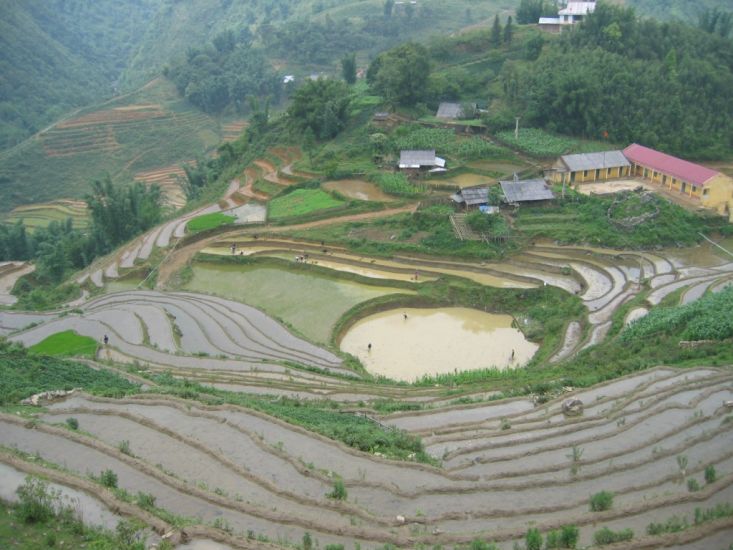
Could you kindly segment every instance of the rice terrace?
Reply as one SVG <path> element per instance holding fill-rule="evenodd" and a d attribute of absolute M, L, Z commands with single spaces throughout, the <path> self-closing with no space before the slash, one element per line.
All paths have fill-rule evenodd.
<path fill-rule="evenodd" d="M 374 550 L 733 549 L 733 182 L 728 114 L 716 101 L 733 68 L 721 63 L 719 80 L 703 72 L 730 44 L 727 11 L 708 6 L 698 25 L 656 21 L 655 2 L 508 2 L 352 2 L 183 2 L 135 1 L 126 16 L 105 0 L 107 13 L 95 4 L 54 15 L 115 24 L 126 50 L 91 49 L 100 60 L 119 56 L 114 91 L 64 112 L 0 151 L 0 547 L 5 548 Z M 626 77 L 625 66 L 666 81 L 663 99 L 644 104 L 649 120 L 635 134 L 627 113 L 609 119 L 584 78 L 601 67 Z M 691 94 L 686 81 L 707 81 L 695 112 L 703 120 L 719 118 L 706 135 L 686 113 L 673 131 L 666 123 L 668 101 Z M 643 112 L 629 94 L 603 100 Z M 3 122 L 0 138 L 11 140 L 24 128 Z M 42 6 L 12 14 L 45 22 Z M 181 51 L 169 60 L 155 58 L 158 44 Z M 563 91 L 575 86 L 585 94 L 582 106 Z M 91 40 L 65 18 L 64 33 Z M 71 71 L 84 51 L 66 48 Z M 670 3 L 678 19 L 691 16 L 680 3 Z M 569 47 L 578 53 L 576 68 L 565 64 Z M 679 52 L 661 39 L 679 33 Z M 558 114 L 548 95 L 566 103 Z"/>

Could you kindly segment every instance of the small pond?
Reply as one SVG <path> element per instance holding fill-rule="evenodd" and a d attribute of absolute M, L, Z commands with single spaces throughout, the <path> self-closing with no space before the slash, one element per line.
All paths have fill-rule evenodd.
<path fill-rule="evenodd" d="M 435 309 L 397 309 L 380 313 L 364 318 L 351 327 L 343 337 L 340 344 L 342 350 L 358 357 L 369 372 L 398 380 L 413 381 L 425 374 L 439 374 L 490 367 L 511 368 L 523 365 L 529 361 L 538 349 L 538 345 L 528 341 L 518 329 L 512 328 L 512 316 L 491 314 L 468 308 L 439 308 Z"/>
<path fill-rule="evenodd" d="M 326 191 L 335 191 L 348 198 L 360 200 L 384 202 L 396 200 L 395 198 L 383 192 L 376 184 L 362 180 L 348 179 L 325 182 L 322 186 Z"/>

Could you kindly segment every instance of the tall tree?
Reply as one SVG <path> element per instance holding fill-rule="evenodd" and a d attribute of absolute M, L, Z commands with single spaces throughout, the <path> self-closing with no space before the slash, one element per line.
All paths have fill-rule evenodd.
<path fill-rule="evenodd" d="M 408 106 L 413 105 L 424 98 L 430 74 L 430 65 L 428 53 L 424 46 L 414 43 L 406 43 L 381 54 L 372 62 L 367 74 L 367 79 L 370 85 L 390 103 Z"/>
<path fill-rule="evenodd" d="M 502 37 L 502 30 L 501 25 L 498 13 L 495 17 L 491 31 L 490 39 L 491 43 L 494 47 L 498 47 L 501 45 Z"/>
<path fill-rule="evenodd" d="M 93 181 L 92 192 L 86 199 L 91 219 L 91 232 L 96 242 L 98 253 L 105 253 L 123 242 L 155 225 L 160 220 L 161 212 L 161 196 L 160 189 L 156 184 L 148 188 L 140 182 L 124 186 L 113 184 L 109 176 L 102 180 Z"/>
<path fill-rule="evenodd" d="M 297 131 L 306 132 L 310 129 L 316 137 L 322 139 L 333 138 L 345 126 L 348 116 L 348 109 L 351 99 L 351 92 L 348 86 L 341 80 L 319 78 L 318 80 L 309 81 L 295 92 L 292 97 L 292 102 L 287 113 L 290 125 Z"/>
<path fill-rule="evenodd" d="M 354 84 L 356 81 L 356 57 L 355 53 L 344 56 L 341 60 L 341 65 L 342 75 L 345 81 L 349 84 Z"/>
<path fill-rule="evenodd" d="M 504 44 L 508 45 L 511 44 L 512 39 L 513 35 L 512 16 L 509 16 L 506 25 L 504 29 L 504 39 L 503 37 Z"/>
<path fill-rule="evenodd" d="M 521 0 L 521 1 L 516 13 L 517 19 L 517 23 L 522 24 L 536 24 L 541 16 L 543 15 L 544 5 L 544 0 Z"/>

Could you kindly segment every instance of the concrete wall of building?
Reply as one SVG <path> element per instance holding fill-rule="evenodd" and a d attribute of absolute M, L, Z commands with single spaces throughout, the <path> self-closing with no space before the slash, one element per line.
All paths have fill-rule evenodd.
<path fill-rule="evenodd" d="M 720 174 L 712 178 L 705 184 L 701 193 L 701 202 L 703 206 L 716 210 L 719 214 L 728 216 L 733 222 L 733 178 L 724 174 Z"/>

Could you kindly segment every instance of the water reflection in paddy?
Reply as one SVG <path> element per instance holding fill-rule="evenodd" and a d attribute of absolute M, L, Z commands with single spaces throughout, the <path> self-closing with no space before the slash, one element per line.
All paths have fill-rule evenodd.
<path fill-rule="evenodd" d="M 193 265 L 193 278 L 184 286 L 188 290 L 215 294 L 255 306 L 291 325 L 308 338 L 321 343 L 328 342 L 334 324 L 346 311 L 358 303 L 391 293 L 410 293 L 410 291 L 383 286 L 372 286 L 342 279 L 331 278 L 305 272 L 299 273 L 277 268 L 198 263 Z"/>
<path fill-rule="evenodd" d="M 440 308 L 436 309 L 406 309 L 392 310 L 373 315 L 361 320 L 348 330 L 340 344 L 342 350 L 358 357 L 369 372 L 399 380 L 412 381 L 424 374 L 448 373 L 487 367 L 510 368 L 522 365 L 529 361 L 538 348 L 536 344 L 529 342 L 519 330 L 511 327 L 512 317 L 508 315 L 497 315 L 466 308 Z"/>

